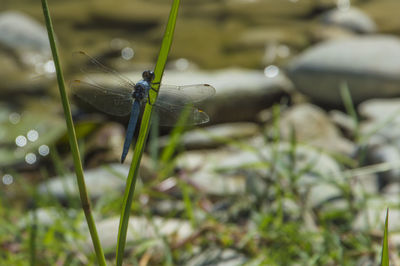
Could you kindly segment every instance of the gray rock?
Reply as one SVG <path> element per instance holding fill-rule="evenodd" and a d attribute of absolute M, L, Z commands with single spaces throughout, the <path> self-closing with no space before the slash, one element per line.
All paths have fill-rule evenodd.
<path fill-rule="evenodd" d="M 400 82 L 399 74 L 400 64 L 400 39 L 393 36 L 378 35 L 376 36 L 371 36 L 347 38 L 329 41 L 310 48 L 301 54 L 289 64 L 288 69 L 290 78 L 294 81 L 296 88 L 320 104 L 342 105 L 342 100 L 340 94 L 340 88 L 343 82 L 347 82 L 354 103 L 359 103 L 367 99 L 381 97 L 392 97 L 400 94 L 399 86 Z"/>
<path fill-rule="evenodd" d="M 375 120 L 393 122 L 400 122 L 400 116 L 397 115 L 400 113 L 400 98 L 393 98 L 391 99 L 374 99 L 366 101 L 359 105 L 358 110 L 361 115 L 366 118 L 370 120 Z"/>
<path fill-rule="evenodd" d="M 184 133 L 180 140 L 179 145 L 183 145 L 186 149 L 214 148 L 223 144 L 227 142 L 245 138 L 249 138 L 254 136 L 259 133 L 259 128 L 257 124 L 253 123 L 237 122 L 239 123 L 234 123 L 220 124 L 199 129 L 195 129 Z M 159 138 L 160 146 L 164 147 L 171 141 L 169 136 Z"/>
<path fill-rule="evenodd" d="M 279 71 L 273 77 L 267 77 L 262 71 L 239 69 L 226 69 L 213 72 L 205 72 L 201 71 L 195 72 L 166 72 L 162 81 L 166 84 L 186 84 L 207 83 L 213 86 L 216 90 L 216 95 L 204 102 L 204 110 L 211 116 L 211 123 L 217 123 L 235 121 L 254 121 L 257 113 L 263 109 L 270 106 L 276 100 L 286 91 L 290 90 L 292 85 L 288 79 Z"/>
<path fill-rule="evenodd" d="M 322 22 L 326 24 L 339 26 L 353 31 L 359 33 L 372 33 L 376 32 L 377 28 L 375 23 L 369 16 L 359 9 L 354 7 L 343 9 L 334 9 L 324 14 L 321 18 Z"/>
<path fill-rule="evenodd" d="M 49 43 L 46 29 L 36 21 L 24 14 L 16 11 L 9 11 L 0 13 L 0 43 L 4 46 L 17 52 L 24 50 L 34 52 L 33 57 L 35 54 L 51 56 Z M 35 58 L 22 58 L 25 60 L 31 60 Z"/>
<path fill-rule="evenodd" d="M 147 217 L 130 217 L 129 222 L 127 236 L 127 249 L 132 248 L 133 246 L 137 247 L 141 244 L 147 245 L 145 249 L 149 251 L 152 250 L 157 256 L 162 256 L 164 252 L 164 245 L 162 237 L 166 238 L 172 242 L 177 243 L 189 237 L 194 231 L 189 222 L 187 221 L 175 219 L 166 219 L 159 217 L 152 217 L 150 221 Z M 97 229 L 99 233 L 99 236 L 102 247 L 106 250 L 114 250 L 117 243 L 117 238 L 120 219 L 119 217 L 114 217 L 96 223 Z M 88 235 L 86 239 L 86 243 L 85 248 L 87 252 L 91 252 L 93 248 L 90 236 Z M 149 246 L 150 242 L 151 240 L 151 245 Z"/>
<path fill-rule="evenodd" d="M 342 137 L 339 131 L 331 121 L 326 112 L 316 106 L 309 104 L 300 104 L 292 107 L 283 113 L 281 117 L 279 126 L 282 139 L 288 141 L 290 141 L 292 129 L 293 130 L 297 141 L 315 146 L 331 152 L 339 152 L 347 154 L 351 154 L 354 149 L 354 145 L 349 141 Z"/>
<path fill-rule="evenodd" d="M 42 227 L 48 227 L 52 226 L 55 222 L 62 222 L 66 220 L 66 216 L 72 220 L 77 218 L 80 212 L 74 209 L 67 209 L 47 208 L 41 208 L 34 211 L 29 211 L 29 213 L 18 222 L 19 227 L 26 228 L 30 226 L 35 222 Z M 36 218 L 33 218 L 35 214 Z"/>
<path fill-rule="evenodd" d="M 248 259 L 247 257 L 241 254 L 234 250 L 230 249 L 221 249 L 217 247 L 213 247 L 203 251 L 196 255 L 188 261 L 185 262 L 184 265 L 191 266 L 207 265 L 224 266 L 235 266 L 244 265 Z"/>
<path fill-rule="evenodd" d="M 261 195 L 263 187 L 252 179 L 255 172 L 257 176 L 270 176 L 270 166 L 274 161 L 275 156 L 279 156 L 279 162 L 275 166 L 275 171 L 289 176 L 290 167 L 295 167 L 292 171 L 297 173 L 303 170 L 304 172 L 294 181 L 299 188 L 299 190 L 307 199 L 311 207 L 316 207 L 331 199 L 340 197 L 342 193 L 339 188 L 332 184 L 344 182 L 339 167 L 335 161 L 327 155 L 316 150 L 299 144 L 296 148 L 296 162 L 294 166 L 290 162 L 290 156 L 291 146 L 286 143 L 282 143 L 276 147 L 268 146 L 255 140 L 246 150 L 232 149 L 225 149 L 214 151 L 200 151 L 186 152 L 177 158 L 177 165 L 190 173 L 190 181 L 201 190 L 208 194 L 222 196 L 244 194 L 248 192 L 255 195 Z M 256 164 L 258 167 L 252 168 L 248 167 Z M 263 163 L 266 167 L 260 167 Z"/>
<path fill-rule="evenodd" d="M 290 90 L 291 86 L 290 82 L 280 71 L 274 72 L 274 77 L 267 77 L 263 72 L 254 70 L 234 69 L 224 69 L 224 70 L 205 72 L 207 71 L 165 71 L 163 78 L 163 83 L 177 85 L 202 84 L 206 83 L 212 85 L 216 90 L 216 94 L 198 106 L 203 108 L 211 118 L 210 122 L 214 124 L 216 123 L 238 121 L 254 121 L 256 117 L 257 112 L 269 106 L 284 93 L 285 90 Z M 119 82 L 115 82 L 111 76 L 106 74 L 94 75 L 89 77 L 99 83 L 111 87 L 116 86 L 120 86 Z M 135 82 L 141 79 L 141 72 L 125 74 L 128 78 Z"/>
<path fill-rule="evenodd" d="M 355 133 L 357 129 L 357 125 L 354 119 L 349 115 L 338 110 L 330 110 L 329 113 L 330 118 L 341 130 L 346 132 L 346 135 L 354 136 Z"/>
<path fill-rule="evenodd" d="M 400 121 L 399 117 L 400 109 L 400 103 L 399 99 L 376 99 L 363 102 L 358 109 L 360 114 L 368 120 L 362 122 L 360 126 L 360 131 L 363 137 L 364 143 L 369 146 L 367 153 L 368 162 L 371 164 L 380 164 L 381 166 L 379 170 L 379 182 L 381 187 L 382 187 L 391 182 L 399 180 L 400 172 L 399 166 L 400 160 Z"/>
<path fill-rule="evenodd" d="M 8 92 L 39 90 L 49 86 L 50 81 L 54 78 L 54 68 L 46 29 L 36 21 L 22 13 L 14 11 L 0 12 L 0 62 L 2 66 L 5 66 L 0 73 L 0 78 L 7 81 L 0 84 L 0 93 L 4 94 Z"/>
<path fill-rule="evenodd" d="M 398 231 L 400 228 L 400 210 L 398 207 L 400 202 L 398 197 L 394 197 L 393 195 L 387 195 L 389 196 L 371 198 L 367 200 L 366 205 L 353 222 L 352 225 L 353 230 L 357 231 L 372 230 L 382 230 L 383 234 L 383 228 L 385 223 L 386 211 L 389 207 L 389 218 L 388 222 L 389 226 L 389 231 Z"/>
<path fill-rule="evenodd" d="M 125 180 L 129 170 L 129 165 L 114 164 L 107 166 L 85 171 L 84 175 L 87 189 L 88 189 L 88 193 L 91 198 L 97 198 L 112 193 L 120 193 L 126 184 Z M 39 185 L 39 193 L 49 194 L 63 200 L 67 199 L 70 197 L 79 197 L 78 187 L 77 187 L 75 174 L 69 174 L 62 177 L 58 177 L 52 178 L 45 182 Z"/>

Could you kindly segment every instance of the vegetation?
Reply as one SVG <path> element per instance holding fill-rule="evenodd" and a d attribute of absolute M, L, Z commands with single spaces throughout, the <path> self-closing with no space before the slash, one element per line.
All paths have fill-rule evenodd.
<path fill-rule="evenodd" d="M 302 161 L 303 144 L 296 141 L 296 133 L 293 129 L 289 144 L 280 140 L 278 131 L 280 106 L 273 107 L 274 119 L 264 134 L 263 145 L 270 147 L 270 156 L 266 156 L 261 150 L 241 140 L 220 139 L 220 144 L 230 148 L 235 152 L 247 151 L 261 160 L 254 164 L 239 164 L 233 167 L 222 167 L 214 174 L 222 176 L 231 174 L 244 176 L 246 180 L 244 192 L 232 195 L 213 195 L 205 193 L 190 182 L 191 171 L 179 168 L 179 159 L 184 150 L 181 145 L 184 128 L 180 124 L 171 132 L 171 140 L 158 157 L 158 150 L 153 151 L 152 159 L 145 157 L 158 169 L 150 174 L 151 178 L 143 180 L 135 193 L 139 168 L 149 131 L 152 105 L 146 106 L 132 162 L 126 182 L 125 194 L 123 199 L 118 191 L 102 196 L 94 201 L 92 211 L 85 183 L 81 159 L 54 38 L 46 0 L 42 1 L 57 73 L 58 83 L 68 130 L 69 142 L 79 189 L 80 200 L 71 195 L 62 204 L 53 194 L 41 192 L 14 172 L 16 185 L 0 192 L 0 265 L 76 265 L 112 265 L 116 257 L 117 265 L 122 265 L 123 260 L 130 265 L 186 265 L 199 254 L 205 254 L 202 263 L 212 265 L 224 260 L 234 259 L 242 265 L 354 265 L 364 259 L 376 264 L 389 265 L 388 232 L 388 212 L 383 237 L 374 235 L 371 228 L 356 230 L 352 224 L 355 215 L 363 210 L 368 197 L 366 191 L 357 192 L 352 185 L 352 175 L 342 171 L 343 182 L 314 170 L 317 160 Z M 302 191 L 299 187 L 300 180 L 308 174 L 340 191 L 339 198 L 344 199 L 340 208 L 322 208 L 310 205 L 310 190 Z M 174 0 L 155 71 L 154 90 L 158 90 L 171 44 L 179 2 Z M 120 215 L 121 202 L 123 207 L 118 235 L 117 249 L 101 246 L 99 237 L 108 232 L 96 230 L 95 218 L 100 221 Z M 171 218 L 189 222 L 192 230 L 188 237 L 174 239 L 174 235 L 164 235 L 160 233 L 158 220 L 161 216 L 166 219 Z M 153 227 L 155 234 L 151 237 L 138 236 L 134 241 L 127 242 L 129 217 L 133 214 L 146 220 L 143 231 Z M 53 146 L 51 164 L 60 174 L 68 172 L 57 152 L 57 148 Z M 358 165 L 352 157 L 338 160 L 341 170 Z M 348 111 L 357 123 L 357 118 L 345 87 L 343 93 Z M 174 190 L 160 188 L 159 184 L 174 179 Z M 44 166 L 40 169 L 42 177 L 48 178 L 47 170 Z M 168 208 L 160 208 L 160 202 L 170 202 Z M 157 133 L 150 136 L 150 143 L 157 141 Z M 111 168 L 104 168 L 110 176 L 115 174 Z M 154 92 L 149 96 L 154 100 L 158 95 Z M 79 205 L 83 206 L 84 215 L 79 210 Z M 88 227 L 92 244 L 88 240 Z M 356 139 L 362 140 L 357 131 Z M 230 251 L 230 256 L 226 257 L 226 250 Z"/>

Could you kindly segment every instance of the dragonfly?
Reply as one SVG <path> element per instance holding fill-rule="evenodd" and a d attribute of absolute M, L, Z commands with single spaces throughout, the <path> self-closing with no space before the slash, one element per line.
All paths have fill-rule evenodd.
<path fill-rule="evenodd" d="M 142 74 L 142 79 L 135 83 L 117 71 L 104 65 L 96 59 L 91 57 L 83 51 L 79 51 L 78 54 L 86 58 L 88 63 L 95 71 L 110 74 L 113 82 L 112 86 L 106 86 L 94 75 L 87 75 L 82 79 L 78 79 L 71 81 L 70 86 L 74 93 L 79 97 L 101 111 L 114 116 L 127 116 L 130 112 L 130 116 L 126 132 L 121 159 L 121 163 L 123 163 L 129 151 L 134 135 L 139 118 L 145 104 L 151 104 L 159 116 L 159 125 L 166 126 L 174 126 L 184 109 L 188 114 L 184 125 L 195 125 L 207 123 L 210 119 L 208 115 L 203 111 L 195 106 L 195 104 L 205 100 L 215 94 L 215 88 L 208 84 L 199 84 L 179 86 L 173 85 L 160 85 L 157 99 L 153 104 L 150 100 L 149 95 L 150 90 L 154 90 L 152 86 L 154 77 L 154 72 L 150 70 L 145 70 Z M 85 73 L 90 72 L 84 69 L 80 69 Z"/>

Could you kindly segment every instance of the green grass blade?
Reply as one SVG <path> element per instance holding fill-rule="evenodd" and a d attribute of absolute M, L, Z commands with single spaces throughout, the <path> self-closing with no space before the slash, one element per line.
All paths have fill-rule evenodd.
<path fill-rule="evenodd" d="M 42 0 L 42 7 L 49 39 L 49 41 L 53 57 L 57 78 L 58 85 L 67 126 L 67 130 L 71 152 L 73 157 L 74 165 L 82 206 L 86 219 L 92 240 L 99 265 L 106 265 L 104 254 L 99 239 L 91 211 L 90 202 L 87 193 L 79 150 L 74 127 L 69 103 L 65 87 L 65 84 L 56 45 L 55 43 L 54 32 L 46 0 Z"/>
<path fill-rule="evenodd" d="M 340 87 L 340 92 L 343 103 L 347 113 L 351 116 L 352 119 L 355 126 L 355 130 L 354 134 L 356 142 L 357 140 L 358 142 L 360 137 L 359 130 L 359 120 L 351 95 L 350 90 L 347 83 L 343 82 Z"/>
<path fill-rule="evenodd" d="M 389 209 L 387 209 L 386 217 L 385 222 L 384 236 L 383 241 L 381 259 L 381 266 L 389 266 L 389 261 L 388 242 L 388 225 Z"/>
<path fill-rule="evenodd" d="M 129 217 L 131 207 L 141 158 L 144 150 L 145 143 L 147 139 L 149 131 L 152 111 L 152 105 L 147 104 L 144 111 L 138 137 L 127 180 L 124 196 L 119 227 L 117 248 L 116 257 L 116 265 L 122 265 L 124 251 L 125 247 Z M 154 72 L 155 74 L 154 83 L 153 87 L 155 91 L 151 90 L 149 94 L 150 102 L 155 102 L 157 97 L 157 92 L 160 86 L 168 55 L 171 47 L 177 16 L 180 0 L 174 0 L 171 9 L 167 25 L 162 42 L 160 50 Z"/>
<path fill-rule="evenodd" d="M 36 261 L 37 243 L 37 215 L 36 208 L 35 205 L 32 211 L 32 217 L 30 226 L 29 243 L 30 264 L 28 265 L 32 266 L 36 265 Z"/>

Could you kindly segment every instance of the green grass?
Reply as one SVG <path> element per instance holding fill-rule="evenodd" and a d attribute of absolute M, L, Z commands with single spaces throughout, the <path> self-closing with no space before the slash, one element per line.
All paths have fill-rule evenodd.
<path fill-rule="evenodd" d="M 121 216 L 118 234 L 118 240 L 116 256 L 116 265 L 122 265 L 126 241 L 129 219 L 137 178 L 139 166 L 149 132 L 152 110 L 152 105 L 147 104 L 144 111 L 134 152 L 127 180 L 124 196 Z M 169 17 L 160 50 L 154 71 L 154 78 L 152 88 L 153 86 L 154 91 L 150 91 L 149 101 L 154 103 L 156 100 L 164 71 L 168 55 L 171 48 L 180 1 L 178 0 L 174 0 L 171 9 Z"/>
<path fill-rule="evenodd" d="M 197 252 L 211 248 L 230 249 L 246 256 L 248 265 L 355 265 L 366 255 L 375 264 L 389 265 L 388 238 L 388 211 L 386 216 L 383 243 L 371 234 L 371 229 L 353 230 L 351 222 L 355 214 L 362 211 L 368 198 L 366 193 L 356 200 L 351 182 L 356 173 L 367 169 L 349 169 L 342 172 L 348 183 L 331 183 L 341 191 L 341 198 L 345 199 L 345 207 L 339 210 L 324 210 L 309 207 L 306 199 L 309 194 L 300 191 L 297 182 L 306 173 L 314 174 L 323 183 L 330 179 L 313 171 L 314 160 L 302 166 L 296 154 L 304 145 L 296 141 L 296 133 L 294 129 L 286 149 L 280 148 L 279 123 L 280 109 L 277 105 L 272 109 L 275 118 L 269 131 L 265 133 L 264 144 L 272 146 L 272 155 L 270 159 L 263 158 L 259 151 L 244 141 L 221 139 L 221 143 L 231 147 L 233 152 L 250 151 L 264 160 L 257 164 L 245 164 L 226 169 L 217 169 L 218 178 L 228 178 L 224 175 L 241 175 L 246 177 L 246 192 L 240 195 L 222 196 L 208 195 L 188 182 L 191 173 L 183 169 L 176 176 L 178 193 L 160 192 L 156 186 L 158 182 L 175 174 L 173 170 L 178 160 L 183 129 L 179 126 L 173 130 L 169 144 L 158 158 L 158 152 L 153 150 L 155 162 L 159 169 L 155 173 L 155 180 L 143 183 L 142 191 L 152 199 L 147 205 L 133 204 L 139 166 L 149 131 L 152 107 L 147 105 L 144 114 L 126 186 L 116 254 L 117 265 L 121 265 L 126 254 L 125 262 L 135 264 L 145 261 L 145 257 L 149 255 L 149 265 L 184 265 Z M 16 182 L 13 190 L 7 188 L 0 191 L 0 265 L 57 265 L 105 265 L 106 261 L 96 231 L 84 182 L 81 161 L 72 121 L 46 1 L 42 0 L 43 9 L 56 68 L 61 98 L 68 128 L 68 135 L 80 192 L 81 202 L 85 215 L 68 213 L 76 204 L 71 196 L 68 200 L 69 209 L 65 209 L 52 195 L 34 194 L 35 187 L 15 174 Z M 163 214 L 164 218 L 172 217 L 191 222 L 195 230 L 191 238 L 177 244 L 156 230 L 156 239 L 162 239 L 163 255 L 152 254 L 151 249 L 154 245 L 154 239 L 149 239 L 141 243 L 134 243 L 132 252 L 125 253 L 128 220 L 133 207 L 136 215 L 147 217 L 151 223 L 156 214 L 154 210 L 158 202 L 169 199 L 175 209 Z M 156 82 L 160 82 L 171 44 L 179 1 L 174 2 L 155 70 Z M 95 208 L 101 218 L 119 214 L 120 193 L 109 194 L 96 201 Z M 86 229 L 81 226 L 86 220 L 97 254 L 85 254 L 80 245 L 87 235 Z M 352 115 L 355 125 L 360 124 L 347 89 L 343 86 L 342 93 L 348 113 Z M 55 210 L 50 224 L 42 224 L 37 215 L 40 209 L 50 206 Z M 61 174 L 68 172 L 57 152 L 52 152 L 51 165 Z M 35 209 L 30 213 L 25 203 L 34 198 Z M 365 138 L 358 129 L 354 138 L 362 144 Z M 106 250 L 107 258 L 115 259 L 113 251 Z M 158 95 L 152 91 L 150 96 L 153 103 Z M 347 169 L 348 165 L 338 163 L 341 169 Z M 41 177 L 47 177 L 46 170 L 41 170 Z M 29 216 L 25 225 L 20 225 Z M 377 169 L 371 169 L 370 173 L 375 173 Z"/>
<path fill-rule="evenodd" d="M 389 209 L 387 209 L 385 222 L 384 233 L 383 241 L 382 245 L 381 262 L 381 266 L 389 266 L 389 259 L 388 240 L 388 223 L 389 213 Z"/>
<path fill-rule="evenodd" d="M 82 164 L 80 157 L 79 149 L 74 126 L 71 113 L 71 109 L 65 87 L 65 83 L 54 36 L 54 32 L 48 7 L 46 0 L 42 0 L 42 5 L 43 13 L 47 30 L 54 63 L 56 71 L 57 80 L 61 101 L 63 108 L 65 120 L 66 121 L 68 137 L 71 151 L 73 158 L 75 171 L 83 210 L 85 214 L 87 223 L 92 239 L 92 240 L 99 265 L 106 265 L 104 255 L 98 235 L 93 216 L 91 211 L 90 202 L 86 188 Z"/>

